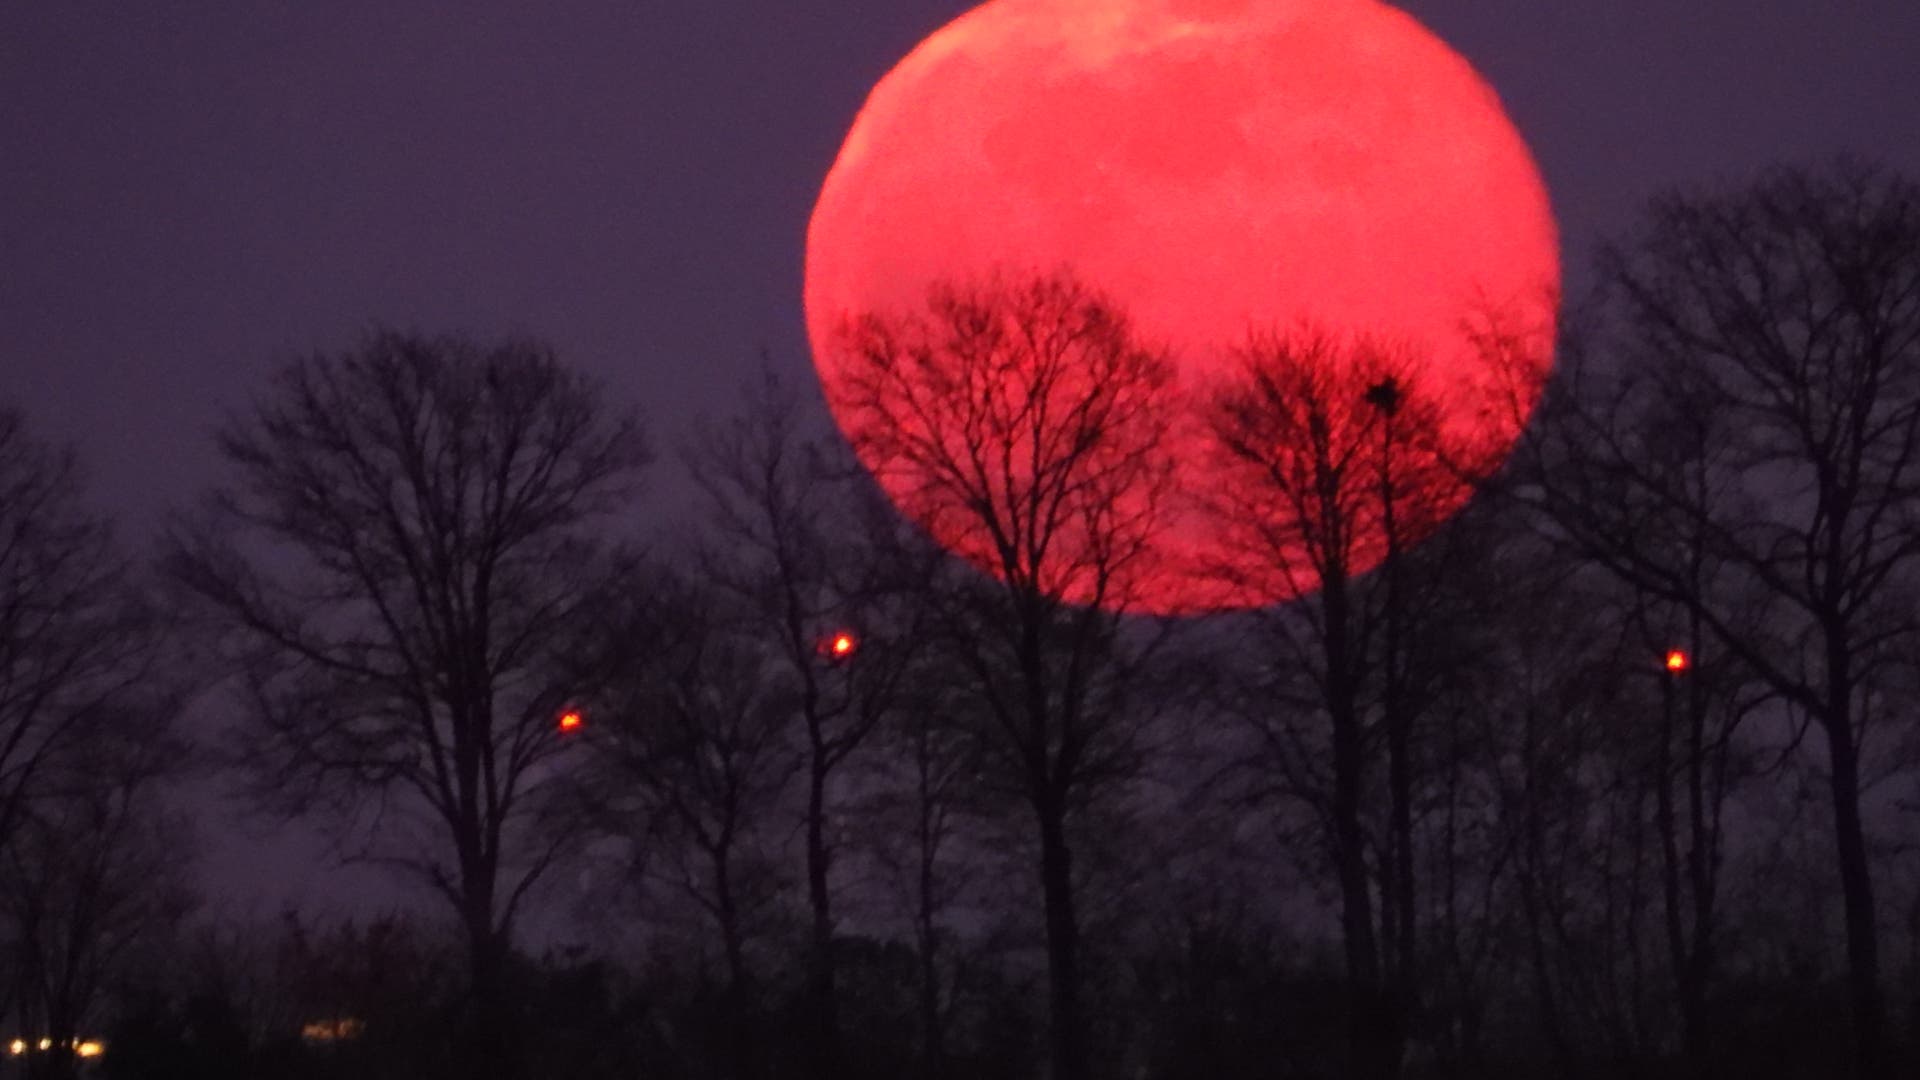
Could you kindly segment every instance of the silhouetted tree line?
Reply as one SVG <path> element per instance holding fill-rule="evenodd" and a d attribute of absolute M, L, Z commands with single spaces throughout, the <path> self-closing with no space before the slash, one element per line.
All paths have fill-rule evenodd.
<path fill-rule="evenodd" d="M 1491 306 L 1462 323 L 1469 363 L 1307 327 L 1257 327 L 1197 386 L 1098 292 L 1062 273 L 947 284 L 922 309 L 849 319 L 828 395 L 845 437 L 771 375 L 677 448 L 695 493 L 670 513 L 642 487 L 654 453 L 639 421 L 541 344 L 373 331 L 350 351 L 297 358 L 217 433 L 224 479 L 169 526 L 152 574 L 134 563 L 83 499 L 74 459 L 0 413 L 0 997 L 16 1037 L 0 1069 L 37 1077 L 1036 1077 L 1898 1077 L 1920 1064 L 1920 723 L 1920 184 L 1881 168 L 1846 161 L 1771 172 L 1742 189 L 1666 196 L 1598 261 L 1597 289 L 1544 326 Z M 233 780 L 263 813 L 320 823 L 344 852 L 425 884 L 438 908 L 361 920 L 219 920 L 199 907 L 178 790 L 213 774 Z M 1296 599 L 1256 610 L 1173 619 L 1122 614 L 1179 583 Z M 593 946 L 545 947 L 525 930 L 530 908 L 563 915 Z M 1164 525 L 1204 519 L 1217 548 L 1169 550 Z M 1198 447 L 1216 484 L 1185 491 L 1173 453 Z M 1511 454 L 1490 433 L 1526 426 Z"/>

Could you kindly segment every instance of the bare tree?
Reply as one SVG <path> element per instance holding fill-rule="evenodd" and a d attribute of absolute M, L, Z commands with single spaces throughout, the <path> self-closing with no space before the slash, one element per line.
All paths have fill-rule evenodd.
<path fill-rule="evenodd" d="M 924 312 L 849 313 L 829 393 L 853 444 L 906 514 L 996 580 L 965 577 L 954 588 L 932 591 L 940 634 L 968 675 L 997 769 L 1023 794 L 1037 834 L 1047 942 L 1053 1074 L 1059 1080 L 1085 1080 L 1089 1065 L 1080 982 L 1079 928 L 1068 826 L 1101 783 L 1132 772 L 1127 654 L 1118 613 L 1137 601 L 1156 573 L 1152 538 L 1172 470 L 1167 447 L 1172 376 L 1167 359 L 1138 340 L 1124 317 L 1103 299 L 1064 276 L 935 288 Z"/>
<path fill-rule="evenodd" d="M 954 909 L 975 893 L 966 856 L 968 821 L 982 813 L 978 775 L 982 766 L 974 733 L 980 727 L 953 714 L 969 707 L 964 684 L 923 656 L 911 669 L 913 687 L 878 734 L 881 752 L 872 771 L 878 775 L 858 811 L 872 823 L 865 846 L 884 874 L 891 895 L 907 912 L 916 959 L 920 1075 L 926 1080 L 938 1080 L 948 1074 L 948 1021 L 953 994 L 948 970 L 954 966 L 951 945 L 956 933 Z"/>
<path fill-rule="evenodd" d="M 184 749 L 168 729 L 174 702 L 156 700 L 150 708 L 123 714 L 62 755 L 55 786 L 30 806 L 0 854 L 0 913 L 5 917 L 26 1034 L 47 1040 L 46 1052 L 29 1058 L 30 1075 L 63 1078 L 78 1074 L 80 1045 L 118 981 L 128 975 L 126 964 L 139 942 L 176 921 L 189 906 L 185 881 L 190 855 L 183 820 L 164 806 L 162 785 L 186 759 Z"/>
<path fill-rule="evenodd" d="M 629 842 L 632 867 L 643 881 L 659 882 L 698 908 L 720 938 L 724 978 L 723 1059 L 735 1079 L 758 1075 L 763 1063 L 753 1025 L 758 990 L 748 948 L 780 893 L 773 828 L 801 759 L 794 749 L 787 701 L 776 679 L 781 661 L 762 637 L 746 633 L 710 587 L 661 573 L 633 582 L 619 600 L 610 638 L 622 642 L 627 661 L 602 691 L 584 737 L 594 752 L 576 780 L 583 804 L 602 829 Z"/>
<path fill-rule="evenodd" d="M 513 1071 L 502 975 L 518 907 L 569 838 L 528 828 L 562 742 L 555 730 L 556 713 L 593 678 L 579 658 L 604 655 L 577 640 L 612 571 L 605 537 L 647 455 L 636 420 L 606 408 L 600 387 L 563 367 L 543 344 L 420 337 L 382 330 L 348 353 L 297 359 L 278 374 L 272 395 L 218 433 L 231 481 L 211 494 L 202 515 L 177 527 L 166 566 L 229 635 L 248 695 L 247 766 L 268 804 L 292 814 L 327 808 L 346 829 L 369 824 L 366 854 L 417 873 L 450 903 L 464 926 L 476 1009 L 473 1047 L 496 1075 Z"/>
<path fill-rule="evenodd" d="M 111 779 L 121 775 L 102 750 L 129 736 L 152 735 L 155 748 L 170 746 L 164 737 L 186 669 L 165 650 L 167 625 L 137 588 L 106 521 L 83 507 L 80 471 L 71 453 L 35 439 L 18 413 L 0 407 L 0 905 L 11 933 L 0 989 L 31 1022 L 56 1027 L 59 1049 L 39 1065 L 68 1066 L 75 1026 L 98 998 L 102 977 L 113 965 L 138 904 L 128 898 L 124 864 L 136 847 Z"/>
<path fill-rule="evenodd" d="M 106 522 L 82 507 L 80 473 L 71 453 L 35 440 L 20 415 L 0 406 L 0 843 L 9 837 L 39 791 L 47 764 L 122 703 L 155 673 L 161 624 L 131 589 L 125 562 Z"/>
<path fill-rule="evenodd" d="M 1637 638 L 1631 651 L 1650 669 L 1659 668 L 1659 709 L 1650 740 L 1652 753 L 1639 772 L 1651 790 L 1660 866 L 1662 927 L 1683 1052 L 1696 1078 L 1714 1074 L 1713 1026 L 1708 1012 L 1719 971 L 1724 919 L 1721 912 L 1726 845 L 1725 815 L 1734 787 L 1748 769 L 1746 752 L 1737 740 L 1746 721 L 1773 700 L 1772 692 L 1706 634 L 1702 620 L 1681 607 L 1639 600 L 1629 626 Z M 1709 579 L 1718 569 L 1697 541 L 1683 548 L 1697 595 L 1712 596 L 1720 593 Z M 1737 601 L 1722 596 L 1721 605 L 1731 610 Z"/>
<path fill-rule="evenodd" d="M 1584 553 L 1646 593 L 1685 610 L 1703 633 L 1821 732 L 1845 922 L 1857 1076 L 1878 1076 L 1885 1066 L 1885 1024 L 1872 874 L 1862 808 L 1862 762 L 1879 727 L 1888 675 L 1910 658 L 1914 642 L 1911 572 L 1920 543 L 1914 467 L 1920 462 L 1920 188 L 1908 179 L 1851 161 L 1821 171 L 1778 169 L 1744 190 L 1713 196 L 1669 196 L 1655 202 L 1642 233 L 1602 261 L 1609 286 L 1596 330 L 1614 376 L 1565 380 L 1537 447 L 1544 457 L 1538 496 L 1555 527 Z M 1688 468 L 1668 467 L 1676 432 L 1704 431 L 1707 440 Z M 1721 568 L 1708 590 L 1683 553 L 1689 544 Z M 1720 600 L 1727 592 L 1760 601 L 1729 606 Z"/>
<path fill-rule="evenodd" d="M 1256 617 L 1262 642 L 1279 650 L 1260 665 L 1274 676 L 1245 711 L 1260 735 L 1261 757 L 1290 798 L 1305 800 L 1324 820 L 1326 848 L 1340 892 L 1342 937 L 1353 996 L 1350 1047 L 1357 1076 L 1390 1076 L 1399 1070 L 1418 984 L 1415 727 L 1459 657 L 1433 655 L 1441 642 L 1459 642 L 1463 609 L 1435 604 L 1450 567 L 1409 555 L 1414 543 L 1434 532 L 1484 469 L 1477 446 L 1459 437 L 1426 376 L 1408 354 L 1305 330 L 1290 336 L 1254 333 L 1239 353 L 1239 373 L 1215 392 L 1206 416 L 1224 482 L 1204 498 L 1227 553 L 1217 571 L 1240 589 L 1300 599 Z M 1301 719 L 1323 717 L 1325 731 L 1302 729 Z M 1383 809 L 1378 827 L 1369 827 L 1369 807 Z"/>
<path fill-rule="evenodd" d="M 1504 934 L 1521 947 L 1504 958 L 1506 986 L 1489 987 L 1513 1013 L 1530 1018 L 1534 1045 L 1563 1069 L 1595 1057 L 1645 1062 L 1671 1051 L 1676 1035 L 1699 1065 L 1696 1042 L 1707 1031 L 1695 1002 L 1704 1001 L 1720 919 L 1725 816 L 1741 771 L 1736 729 L 1756 704 L 1755 689 L 1723 655 L 1687 649 L 1682 672 L 1668 670 L 1668 649 L 1685 644 L 1685 621 L 1603 574 L 1523 537 L 1513 537 L 1474 585 L 1493 595 L 1488 656 L 1462 694 L 1447 701 L 1444 713 L 1444 853 L 1461 837 L 1489 878 L 1460 877 L 1443 861 L 1433 884 L 1445 905 L 1437 929 L 1448 979 L 1470 965 L 1455 944 L 1461 936 Z"/>
<path fill-rule="evenodd" d="M 916 607 L 901 602 L 915 562 L 893 537 L 893 522 L 878 519 L 851 479 L 854 469 L 842 443 L 806 432 L 798 398 L 767 372 L 738 415 L 704 426 L 690 457 L 694 478 L 705 496 L 713 530 L 701 574 L 719 587 L 748 632 L 766 643 L 772 669 L 763 675 L 785 691 L 803 744 L 805 875 L 811 934 L 807 970 L 811 1075 L 823 1080 L 841 1077 L 834 954 L 833 874 L 837 844 L 830 825 L 842 793 L 841 768 L 888 714 L 917 647 Z"/>

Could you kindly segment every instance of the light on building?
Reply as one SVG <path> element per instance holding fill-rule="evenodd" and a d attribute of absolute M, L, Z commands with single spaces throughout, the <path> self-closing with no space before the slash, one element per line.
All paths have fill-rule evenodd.
<path fill-rule="evenodd" d="M 302 1027 L 301 1034 L 304 1041 L 316 1043 L 328 1043 L 358 1038 L 363 1033 L 363 1024 L 360 1019 L 349 1017 L 341 1017 L 307 1022 Z"/>

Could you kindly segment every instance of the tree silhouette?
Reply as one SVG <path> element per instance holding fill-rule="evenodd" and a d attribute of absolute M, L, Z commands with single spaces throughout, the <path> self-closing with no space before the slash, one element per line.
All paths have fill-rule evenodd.
<path fill-rule="evenodd" d="M 629 842 L 633 869 L 693 903 L 720 939 L 723 983 L 720 1059 L 735 1080 L 761 1075 L 766 1057 L 754 1023 L 762 1003 L 748 947 L 761 933 L 784 884 L 774 856 L 777 819 L 804 756 L 795 746 L 786 696 L 777 678 L 782 660 L 776 648 L 741 624 L 709 584 L 663 572 L 634 580 L 611 601 L 615 614 L 605 622 L 627 658 L 596 699 L 596 721 L 584 734 L 592 754 L 575 780 L 586 807 L 602 829 Z"/>
<path fill-rule="evenodd" d="M 964 859 L 967 819 L 980 813 L 978 726 L 954 714 L 971 706 L 964 679 L 938 667 L 939 658 L 922 653 L 911 668 L 910 687 L 878 735 L 880 756 L 873 769 L 876 781 L 858 809 L 873 826 L 862 845 L 881 870 L 891 898 L 903 908 L 910 923 L 916 963 L 920 1064 L 923 1080 L 941 1080 L 949 1070 L 947 1039 L 951 1001 L 951 942 L 955 935 L 951 910 L 979 888 Z"/>
<path fill-rule="evenodd" d="M 647 454 L 635 420 L 608 411 L 595 384 L 561 366 L 547 347 L 521 340 L 490 344 L 378 331 L 351 352 L 298 359 L 278 373 L 273 394 L 220 430 L 219 446 L 232 480 L 212 493 L 201 516 L 178 525 L 166 562 L 171 573 L 226 632 L 248 696 L 249 725 L 237 734 L 260 795 L 281 812 L 334 811 L 345 829 L 366 829 L 366 854 L 417 873 L 452 905 L 464 928 L 476 1007 L 472 1049 L 496 1076 L 514 1071 L 502 971 L 520 903 L 570 838 L 527 828 L 563 744 L 553 718 L 592 675 L 581 670 L 583 617 L 611 575 L 604 534 Z"/>
<path fill-rule="evenodd" d="M 1089 1068 L 1080 982 L 1079 932 L 1068 824 L 1100 782 L 1131 772 L 1126 650 L 1119 615 L 1154 574 L 1153 529 L 1172 474 L 1167 449 L 1173 372 L 1164 356 L 1138 342 L 1125 318 L 1103 299 L 1064 275 L 935 288 L 924 312 L 862 314 L 844 329 L 829 398 L 857 451 L 907 515 L 992 577 L 992 583 L 969 577 L 934 593 L 939 633 L 969 677 L 996 765 L 1029 807 L 1037 834 L 1047 945 L 1053 1074 L 1061 1080 L 1086 1080 Z"/>
<path fill-rule="evenodd" d="M 843 767 L 890 713 L 919 643 L 913 605 L 901 603 L 912 563 L 890 535 L 896 527 L 880 518 L 851 482 L 854 467 L 841 443 L 808 433 L 797 397 L 768 373 L 747 393 L 740 413 L 703 426 L 688 458 L 711 522 L 700 569 L 746 633 L 765 643 L 771 668 L 761 676 L 787 699 L 803 749 L 799 762 L 805 778 L 804 861 L 811 936 L 807 990 L 811 1074 L 823 1080 L 842 1077 L 834 956 L 834 867 L 838 844 L 830 825 L 844 794 Z"/>
<path fill-rule="evenodd" d="M 1261 756 L 1290 797 L 1303 800 L 1321 816 L 1341 903 L 1342 940 L 1352 999 L 1351 1067 L 1358 1076 L 1391 1076 L 1400 1066 L 1418 983 L 1414 726 L 1434 695 L 1435 664 L 1421 665 L 1417 631 L 1453 635 L 1451 628 L 1431 625 L 1463 613 L 1419 614 L 1439 591 L 1408 574 L 1408 548 L 1434 531 L 1458 502 L 1475 449 L 1452 438 L 1446 414 L 1411 357 L 1376 344 L 1307 331 L 1291 335 L 1254 333 L 1238 353 L 1238 371 L 1214 391 L 1205 416 L 1223 483 L 1201 497 L 1222 540 L 1223 564 L 1213 569 L 1240 589 L 1300 599 L 1256 618 L 1263 641 L 1280 648 L 1263 666 L 1281 680 L 1241 706 L 1260 734 Z M 1369 828 L 1368 806 L 1384 803 L 1380 829 Z M 1324 716 L 1325 732 L 1302 727 L 1303 718 Z M 1376 796 L 1375 771 L 1384 771 L 1384 801 Z"/>
<path fill-rule="evenodd" d="M 6 956 L 18 985 L 18 1012 L 28 1036 L 51 1044 L 27 1063 L 31 1075 L 59 1080 L 80 1074 L 80 1041 L 97 1036 L 103 1009 L 127 977 L 136 948 L 190 909 L 185 821 L 165 807 L 161 787 L 181 770 L 186 748 L 169 732 L 177 702 L 162 697 L 140 710 L 127 712 L 96 728 L 52 763 L 52 788 L 30 806 L 0 854 L 0 919 L 4 919 Z"/>
<path fill-rule="evenodd" d="M 1920 548 L 1914 466 L 1920 463 L 1920 186 L 1874 167 L 1845 161 L 1822 170 L 1778 169 L 1748 188 L 1717 195 L 1664 197 L 1654 204 L 1642 232 L 1602 260 L 1608 285 L 1591 347 L 1614 374 L 1566 381 L 1541 430 L 1539 502 L 1567 541 L 1646 594 L 1684 609 L 1710 639 L 1816 725 L 1823 737 L 1846 936 L 1857 1076 L 1877 1076 L 1885 1066 L 1885 1023 L 1872 873 L 1861 807 L 1863 753 L 1884 722 L 1875 721 L 1892 669 L 1915 644 L 1909 574 Z M 1691 466 L 1672 468 L 1676 441 L 1698 431 L 1704 439 Z M 1702 582 L 1685 551 L 1701 550 L 1721 568 L 1713 582 Z M 1728 592 L 1757 602 L 1725 603 Z"/>
<path fill-rule="evenodd" d="M 82 506 L 81 476 L 71 453 L 36 440 L 19 414 L 0 406 L 0 843 L 6 840 L 44 787 L 45 772 L 64 752 L 158 688 L 166 626 L 138 594 L 107 522 Z M 179 670 L 167 672 L 170 684 Z"/>

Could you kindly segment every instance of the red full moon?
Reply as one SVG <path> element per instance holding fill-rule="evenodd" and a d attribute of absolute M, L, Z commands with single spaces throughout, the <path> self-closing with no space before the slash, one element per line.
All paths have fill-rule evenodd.
<path fill-rule="evenodd" d="M 1560 274 L 1557 230 L 1539 170 L 1493 91 L 1467 61 L 1404 12 L 1376 0 L 992 0 L 931 35 L 879 82 L 858 115 L 825 182 L 810 222 L 804 283 L 808 333 L 830 405 L 844 424 L 835 340 L 849 317 L 921 310 L 934 283 L 983 279 L 1006 270 L 1066 270 L 1125 310 L 1144 339 L 1169 347 L 1187 385 L 1225 376 L 1249 331 L 1303 328 L 1399 343 L 1418 354 L 1452 425 L 1473 425 L 1477 440 L 1502 455 L 1518 436 L 1537 390 L 1495 409 L 1470 371 L 1483 357 L 1465 327 L 1488 310 L 1532 331 L 1526 363 L 1545 373 Z M 1171 577 L 1142 596 L 1136 608 L 1163 613 L 1266 605 L 1291 596 L 1240 594 L 1223 601 L 1201 584 Z M 1184 514 L 1164 525 L 1168 546 L 1203 559 L 1214 542 L 1201 515 Z M 1208 454 L 1197 444 L 1174 447 L 1183 489 L 1208 490 Z"/>

